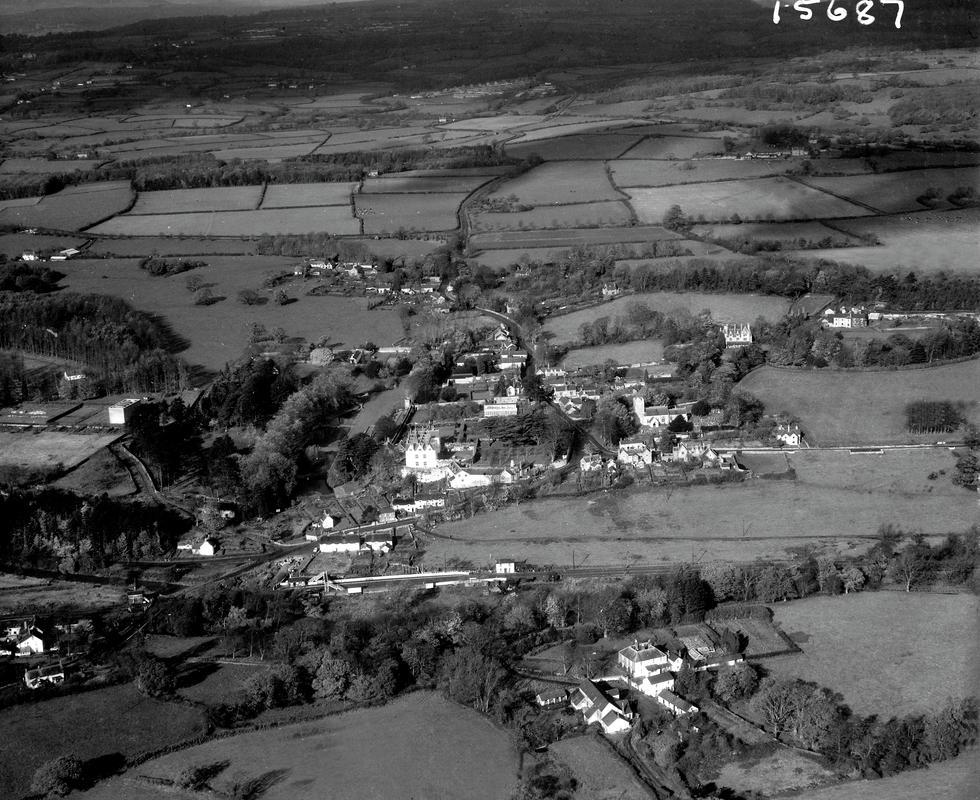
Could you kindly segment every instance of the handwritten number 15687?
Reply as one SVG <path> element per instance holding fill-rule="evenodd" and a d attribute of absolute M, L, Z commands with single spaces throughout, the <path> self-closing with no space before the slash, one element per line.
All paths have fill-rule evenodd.
<path fill-rule="evenodd" d="M 859 0 L 855 7 L 855 15 L 859 24 L 869 25 L 875 22 L 875 17 L 869 13 L 874 5 L 874 0 Z M 813 11 L 808 7 L 824 1 L 822 0 L 796 0 L 793 4 L 793 10 L 798 12 L 801 20 L 809 20 L 813 18 Z M 836 6 L 837 0 L 830 0 L 826 13 L 828 18 L 832 21 L 837 22 L 844 20 L 848 15 L 847 9 Z M 895 27 L 900 28 L 905 5 L 903 0 L 877 0 L 884 6 L 892 5 L 897 6 L 897 13 L 895 19 Z M 782 4 L 780 0 L 776 0 L 773 12 L 773 22 L 778 25 L 780 21 L 780 8 Z"/>

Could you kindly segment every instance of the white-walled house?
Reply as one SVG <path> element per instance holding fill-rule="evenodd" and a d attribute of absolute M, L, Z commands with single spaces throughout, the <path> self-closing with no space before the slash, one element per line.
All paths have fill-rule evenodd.
<path fill-rule="evenodd" d="M 753 340 L 750 325 L 746 323 L 733 323 L 722 325 L 722 332 L 724 336 L 726 346 L 736 346 L 740 345 L 751 344 Z"/>
<path fill-rule="evenodd" d="M 798 424 L 780 424 L 774 431 L 774 437 L 779 441 L 790 447 L 800 447 L 803 436 Z"/>
<path fill-rule="evenodd" d="M 220 544 L 217 539 L 209 537 L 200 543 L 196 551 L 199 556 L 211 557 L 215 555 L 220 546 Z"/>
<path fill-rule="evenodd" d="M 440 439 L 430 427 L 416 427 L 411 430 L 407 438 L 405 453 L 405 465 L 408 470 L 430 470 L 435 469 L 438 463 L 441 446 Z"/>
<path fill-rule="evenodd" d="M 617 454 L 617 461 L 628 466 L 635 467 L 640 467 L 651 464 L 653 460 L 653 452 L 648 445 L 642 442 L 620 442 Z"/>
<path fill-rule="evenodd" d="M 613 700 L 592 680 L 583 680 L 570 696 L 569 701 L 573 709 L 582 713 L 585 724 L 599 724 L 606 734 L 622 733 L 630 729 L 634 715 L 621 700 Z"/>
<path fill-rule="evenodd" d="M 32 628 L 26 635 L 17 640 L 16 651 L 16 657 L 28 657 L 42 654 L 50 649 L 42 631 L 36 628 Z"/>
<path fill-rule="evenodd" d="M 635 639 L 633 643 L 619 651 L 617 657 L 617 662 L 631 681 L 638 681 L 650 675 L 657 674 L 669 669 L 669 655 L 655 646 L 649 641 L 640 642 Z"/>
<path fill-rule="evenodd" d="M 655 428 L 666 427 L 678 417 L 688 418 L 690 405 L 685 408 L 678 407 L 674 408 L 669 408 L 665 406 L 648 406 L 642 396 L 636 394 L 633 398 L 633 410 L 640 427 Z"/>

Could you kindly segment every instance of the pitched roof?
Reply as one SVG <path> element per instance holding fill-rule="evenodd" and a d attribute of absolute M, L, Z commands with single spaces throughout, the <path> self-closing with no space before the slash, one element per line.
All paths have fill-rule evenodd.
<path fill-rule="evenodd" d="M 679 696 L 668 690 L 664 690 L 658 697 L 658 701 L 666 703 L 674 707 L 681 713 L 686 713 L 695 710 L 695 707 Z"/>

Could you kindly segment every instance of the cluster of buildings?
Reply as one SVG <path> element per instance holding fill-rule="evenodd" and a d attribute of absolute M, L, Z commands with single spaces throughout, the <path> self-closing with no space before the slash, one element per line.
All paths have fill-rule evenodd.
<path fill-rule="evenodd" d="M 394 272 L 383 273 L 373 264 L 343 261 L 338 256 L 330 259 L 316 259 L 296 265 L 293 270 L 294 276 L 304 278 L 324 278 L 331 277 L 342 280 L 347 287 L 367 294 L 385 297 L 414 298 L 436 309 L 448 314 L 450 303 L 441 291 L 453 292 L 452 284 L 444 284 L 440 276 L 426 276 L 405 284 L 401 275 Z"/>
<path fill-rule="evenodd" d="M 635 700 L 630 697 L 635 692 L 652 699 L 675 717 L 699 712 L 699 708 L 674 692 L 677 674 L 685 665 L 696 671 L 732 666 L 744 660 L 743 656 L 726 652 L 719 646 L 717 634 L 708 625 L 697 625 L 678 633 L 680 645 L 677 649 L 657 647 L 650 641 L 635 641 L 617 652 L 615 671 L 608 676 L 581 680 L 572 691 L 563 686 L 548 687 L 537 694 L 536 701 L 542 708 L 557 708 L 567 704 L 581 715 L 586 725 L 597 724 L 605 734 L 616 734 L 628 731 L 637 717 Z"/>

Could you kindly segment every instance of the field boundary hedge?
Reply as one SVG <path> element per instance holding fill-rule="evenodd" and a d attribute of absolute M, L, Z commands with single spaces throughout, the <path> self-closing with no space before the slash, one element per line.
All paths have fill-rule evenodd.
<path fill-rule="evenodd" d="M 939 360 L 924 364 L 916 364 L 885 366 L 855 367 L 842 367 L 838 368 L 789 365 L 767 363 L 753 369 L 742 378 L 743 381 L 753 372 L 764 367 L 770 367 L 781 370 L 803 372 L 854 373 L 878 373 L 929 369 L 962 363 L 980 359 L 980 353 L 949 359 Z"/>

